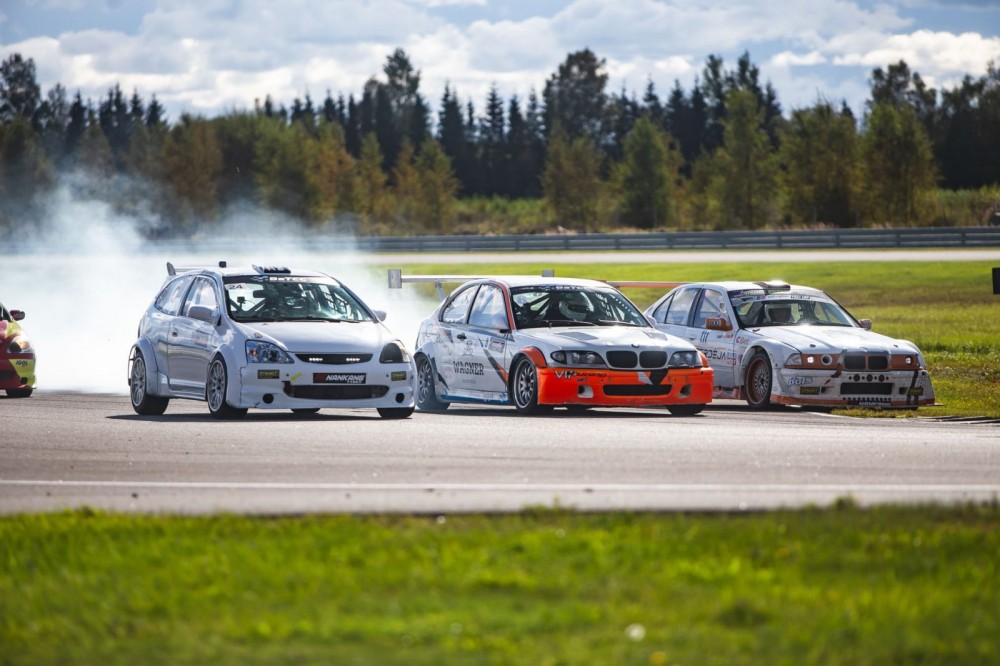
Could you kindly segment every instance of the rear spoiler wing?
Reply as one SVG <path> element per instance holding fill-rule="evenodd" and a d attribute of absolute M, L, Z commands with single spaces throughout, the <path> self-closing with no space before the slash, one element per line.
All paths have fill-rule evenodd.
<path fill-rule="evenodd" d="M 441 299 L 445 298 L 443 284 L 450 283 L 462 283 L 474 280 L 492 277 L 488 275 L 425 275 L 403 276 L 401 268 L 388 269 L 388 288 L 393 289 L 401 289 L 404 283 L 430 283 L 434 284 Z M 643 281 L 612 281 L 604 280 L 606 284 L 619 288 L 666 288 L 671 289 L 687 283 L 683 282 Z M 555 269 L 544 269 L 541 274 L 542 277 L 555 277 Z"/>
<path fill-rule="evenodd" d="M 214 268 L 216 266 L 204 265 L 182 266 L 176 266 L 171 262 L 166 262 L 167 276 L 172 277 L 178 274 L 208 268 Z M 226 260 L 220 260 L 217 265 L 220 268 L 226 268 L 227 264 Z"/>

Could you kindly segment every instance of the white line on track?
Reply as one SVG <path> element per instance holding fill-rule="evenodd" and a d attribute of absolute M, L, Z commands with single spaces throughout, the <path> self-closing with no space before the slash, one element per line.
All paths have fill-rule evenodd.
<path fill-rule="evenodd" d="M 818 491 L 824 492 L 847 491 L 891 492 L 1000 493 L 1000 484 L 728 484 L 558 484 L 448 483 L 280 483 L 258 482 L 159 482 L 128 481 L 41 480 L 0 479 L 0 486 L 86 487 L 169 489 L 274 490 L 390 491 L 482 491 L 605 492 L 675 492 L 679 491 L 700 492 L 743 491 L 775 492 Z"/>

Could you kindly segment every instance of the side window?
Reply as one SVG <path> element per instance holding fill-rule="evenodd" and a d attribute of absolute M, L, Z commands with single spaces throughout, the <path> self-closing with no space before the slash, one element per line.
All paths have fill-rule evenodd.
<path fill-rule="evenodd" d="M 155 304 L 156 308 L 169 315 L 177 315 L 183 303 L 185 294 L 193 279 L 191 276 L 184 276 L 174 280 L 166 285 L 157 298 Z"/>
<path fill-rule="evenodd" d="M 659 323 L 665 323 L 665 317 L 672 303 L 673 295 L 670 295 L 659 304 L 652 314 L 655 321 Z"/>
<path fill-rule="evenodd" d="M 479 290 L 469 316 L 469 325 L 493 329 L 509 329 L 509 325 L 506 306 L 501 289 L 490 285 L 483 285 Z"/>
<path fill-rule="evenodd" d="M 691 288 L 693 289 L 683 289 L 674 296 L 665 317 L 664 323 L 675 325 L 687 325 L 689 312 L 699 289 Z"/>
<path fill-rule="evenodd" d="M 473 286 L 462 291 L 455 295 L 445 308 L 441 316 L 441 321 L 445 323 L 464 323 L 472 300 L 477 290 L 477 286 Z"/>
<path fill-rule="evenodd" d="M 703 293 L 699 303 L 698 309 L 692 326 L 701 328 L 705 327 L 707 319 L 721 317 L 728 318 L 726 311 L 724 294 L 706 288 Z"/>
<path fill-rule="evenodd" d="M 183 313 L 186 317 L 192 305 L 203 305 L 211 308 L 215 308 L 218 302 L 216 296 L 213 282 L 207 278 L 200 277 L 195 280 L 194 286 L 190 291 L 183 308 Z"/>

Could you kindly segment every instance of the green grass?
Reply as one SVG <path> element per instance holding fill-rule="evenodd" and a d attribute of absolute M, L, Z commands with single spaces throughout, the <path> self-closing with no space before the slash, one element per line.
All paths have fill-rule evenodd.
<path fill-rule="evenodd" d="M 849 500 L 833 509 L 734 515 L 581 514 L 541 510 L 506 516 L 393 517 L 326 516 L 268 519 L 225 516 L 205 518 L 110 515 L 88 511 L 0 517 L 0 664 L 205 664 L 209 663 L 438 664 L 1000 664 L 1000 506 L 856 508 Z"/>
<path fill-rule="evenodd" d="M 996 262 L 971 261 L 953 262 L 704 263 L 674 264 L 652 263 L 613 263 L 609 263 L 581 264 L 553 264 L 540 257 L 536 264 L 425 264 L 404 266 L 404 273 L 495 274 L 539 274 L 543 268 L 555 268 L 557 276 L 623 280 L 687 281 L 784 279 L 788 282 L 821 288 L 850 310 L 858 318 L 872 318 L 876 332 L 913 341 L 924 353 L 941 407 L 922 408 L 916 412 L 847 410 L 843 413 L 889 416 L 986 416 L 1000 419 L 1000 296 L 992 294 L 991 269 Z M 625 293 L 643 309 L 664 293 L 656 289 L 627 289 Z"/>

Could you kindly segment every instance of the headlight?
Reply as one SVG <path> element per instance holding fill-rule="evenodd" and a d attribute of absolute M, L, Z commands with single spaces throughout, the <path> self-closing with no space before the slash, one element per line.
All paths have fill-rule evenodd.
<path fill-rule="evenodd" d="M 694 367 L 701 366 L 701 360 L 697 350 L 691 350 L 689 351 L 679 351 L 672 354 L 667 367 Z"/>
<path fill-rule="evenodd" d="M 7 354 L 23 354 L 33 352 L 32 346 L 30 341 L 26 336 L 18 335 L 11 340 L 7 348 Z"/>
<path fill-rule="evenodd" d="M 569 351 L 559 350 L 551 353 L 551 358 L 558 363 L 566 365 L 579 366 L 596 366 L 605 367 L 605 362 L 598 353 L 589 351 Z"/>
<path fill-rule="evenodd" d="M 409 355 L 403 344 L 398 340 L 385 344 L 379 358 L 380 363 L 400 363 L 409 362 Z"/>
<path fill-rule="evenodd" d="M 248 364 L 257 363 L 293 363 L 292 358 L 283 350 L 274 343 L 250 340 L 246 342 L 246 355 Z"/>
<path fill-rule="evenodd" d="M 802 356 L 800 353 L 792 353 L 786 360 L 784 365 L 787 367 L 792 366 L 797 367 L 803 365 Z"/>

